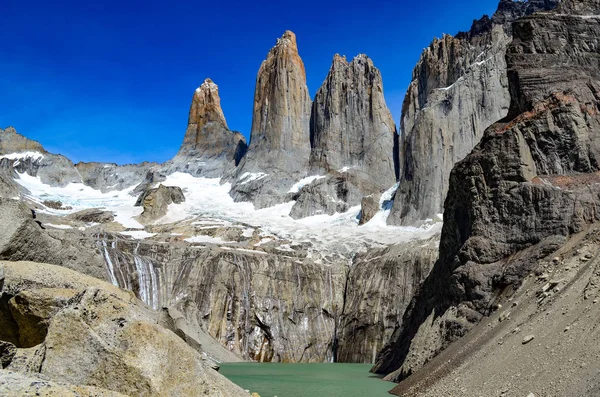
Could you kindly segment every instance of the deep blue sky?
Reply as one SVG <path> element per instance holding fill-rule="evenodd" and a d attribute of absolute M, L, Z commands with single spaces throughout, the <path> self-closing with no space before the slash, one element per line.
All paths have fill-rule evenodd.
<path fill-rule="evenodd" d="M 145 160 L 164 161 L 175 155 L 183 138 L 190 102 L 195 88 L 208 76 L 219 85 L 223 109 L 230 128 L 249 135 L 256 72 L 267 53 L 286 29 L 296 32 L 300 54 L 306 66 L 308 86 L 312 97 L 325 78 L 334 54 L 339 53 L 351 58 L 360 53 L 368 54 L 382 73 L 387 104 L 398 123 L 403 98 L 414 66 L 423 50 L 435 36 L 469 29 L 473 19 L 495 11 L 498 0 L 426 1 L 341 1 L 311 0 L 290 2 L 268 1 L 257 2 L 181 1 L 94 1 L 0 0 L 1 29 L 0 40 L 0 129 L 12 125 L 23 135 L 39 141 L 50 151 L 64 154 L 75 161 L 136 162 Z"/>

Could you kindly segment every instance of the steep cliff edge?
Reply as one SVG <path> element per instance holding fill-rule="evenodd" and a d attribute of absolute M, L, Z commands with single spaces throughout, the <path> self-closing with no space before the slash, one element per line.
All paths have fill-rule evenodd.
<path fill-rule="evenodd" d="M 596 1 L 562 2 L 553 12 L 535 14 L 520 19 L 513 24 L 513 40 L 506 54 L 511 97 L 509 116 L 486 129 L 482 140 L 469 156 L 455 166 L 451 174 L 449 191 L 445 204 L 444 224 L 439 258 L 422 288 L 405 313 L 403 324 L 395 333 L 391 343 L 380 353 L 374 371 L 388 374 L 387 379 L 398 381 L 404 379 L 464 334 L 485 316 L 497 309 L 533 269 L 537 261 L 557 250 L 568 236 L 583 230 L 586 225 L 600 220 L 596 209 L 600 201 L 599 167 L 600 145 L 600 96 L 599 48 L 593 39 L 600 34 L 600 4 Z"/>
<path fill-rule="evenodd" d="M 259 69 L 256 82 L 250 143 L 247 154 L 242 160 L 235 175 L 231 195 L 237 201 L 252 201 L 258 209 L 280 203 L 294 183 L 306 176 L 310 150 L 310 136 L 309 132 L 311 101 L 306 84 L 306 74 L 304 65 L 299 55 L 295 34 L 287 30 L 269 52 Z"/>
<path fill-rule="evenodd" d="M 363 54 L 356 56 L 350 63 L 336 53 L 327 77 L 315 96 L 311 111 L 310 128 L 311 151 L 309 165 L 311 175 L 321 175 L 328 179 L 314 184 L 309 184 L 294 197 L 298 201 L 291 213 L 295 219 L 318 214 L 332 214 L 336 212 L 344 212 L 351 207 L 360 204 L 362 197 L 374 193 L 381 194 L 396 182 L 396 166 L 393 155 L 396 130 L 392 117 L 385 103 L 381 75 L 370 58 Z"/>
<path fill-rule="evenodd" d="M 506 71 L 505 51 L 511 40 L 511 23 L 519 17 L 541 10 L 547 10 L 556 6 L 557 0 L 543 1 L 515 2 L 511 0 L 501 0 L 495 14 L 490 18 L 486 16 L 474 22 L 471 31 L 460 33 L 455 36 L 445 35 L 440 39 L 436 39 L 426 48 L 413 72 L 413 78 L 403 102 L 401 121 L 402 138 L 400 145 L 401 173 L 400 184 L 388 222 L 392 224 L 413 224 L 442 212 L 443 201 L 446 196 L 450 172 L 455 163 L 464 158 L 480 140 L 486 127 L 507 115 L 510 101 Z"/>

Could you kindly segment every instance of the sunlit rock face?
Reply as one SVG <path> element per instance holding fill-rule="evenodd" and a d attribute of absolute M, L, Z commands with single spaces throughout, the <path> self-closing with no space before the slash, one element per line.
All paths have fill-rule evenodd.
<path fill-rule="evenodd" d="M 252 201 L 258 209 L 285 201 L 286 194 L 294 183 L 306 176 L 310 151 L 310 135 L 309 130 L 311 106 L 311 101 L 306 83 L 306 72 L 299 54 L 295 34 L 287 30 L 269 52 L 266 59 L 261 65 L 257 75 L 254 99 L 252 125 L 250 143 L 247 154 L 240 164 L 235 176 L 232 196 L 238 201 Z M 265 175 L 260 179 L 248 180 L 249 175 Z"/>
<path fill-rule="evenodd" d="M 481 139 L 484 129 L 506 116 L 510 105 L 510 97 L 505 54 L 512 37 L 511 27 L 513 20 L 537 11 L 553 9 L 558 1 L 541 1 L 515 2 L 511 0 L 502 0 L 497 11 L 491 18 L 487 16 L 474 22 L 470 31 L 460 33 L 455 36 L 445 35 L 440 39 L 435 39 L 424 51 L 413 72 L 413 78 L 403 102 L 400 128 L 402 135 L 400 145 L 401 176 L 400 185 L 388 223 L 410 225 L 440 213 L 449 187 L 449 178 L 452 167 L 469 153 Z"/>
<path fill-rule="evenodd" d="M 195 91 L 189 111 L 188 124 L 182 145 L 176 156 L 162 167 L 161 172 L 166 174 L 178 171 L 182 171 L 205 177 L 218 178 L 233 172 L 246 152 L 246 140 L 241 133 L 229 130 L 221 105 L 218 87 L 212 80 L 207 78 Z"/>

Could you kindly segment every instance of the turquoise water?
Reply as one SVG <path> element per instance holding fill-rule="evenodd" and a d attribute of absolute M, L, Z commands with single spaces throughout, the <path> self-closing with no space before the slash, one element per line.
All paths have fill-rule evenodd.
<path fill-rule="evenodd" d="M 388 391 L 395 387 L 394 383 L 384 381 L 368 371 L 373 366 L 369 364 L 303 364 L 259 363 L 233 363 L 231 364 L 222 364 L 219 372 L 244 389 L 259 393 L 261 397 L 311 397 L 315 396 L 330 397 L 389 397 Z"/>

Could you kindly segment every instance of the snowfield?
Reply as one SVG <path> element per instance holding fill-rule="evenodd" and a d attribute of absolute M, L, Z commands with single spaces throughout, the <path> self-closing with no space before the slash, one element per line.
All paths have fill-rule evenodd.
<path fill-rule="evenodd" d="M 285 240 L 292 244 L 307 243 L 317 251 L 347 253 L 359 251 L 368 246 L 384 246 L 417 238 L 427 238 L 436 234 L 441 230 L 441 222 L 431 223 L 419 228 L 386 226 L 386 220 L 391 208 L 390 200 L 398 186 L 393 187 L 382 195 L 380 212 L 369 222 L 362 226 L 358 226 L 359 206 L 351 208 L 348 212 L 331 215 L 319 215 L 297 220 L 289 216 L 294 201 L 259 210 L 255 209 L 252 203 L 234 202 L 229 193 L 231 187 L 229 183 L 221 184 L 219 178 L 198 178 L 185 173 L 178 172 L 170 175 L 160 185 L 181 187 L 186 199 L 183 203 L 169 205 L 167 214 L 152 225 L 164 225 L 185 222 L 189 224 L 203 226 L 244 227 L 244 237 L 251 237 L 254 230 L 259 230 L 261 238 L 260 246 L 271 241 Z M 64 215 L 88 208 L 104 208 L 115 213 L 115 220 L 126 228 L 138 230 L 121 233 L 134 238 L 143 239 L 153 237 L 153 233 L 145 231 L 145 227 L 133 218 L 141 214 L 143 208 L 134 206 L 137 197 L 131 196 L 134 186 L 122 190 L 105 193 L 80 183 L 71 183 L 64 187 L 53 187 L 42 183 L 38 177 L 21 174 L 16 181 L 30 192 L 28 198 L 40 204 L 47 200 L 57 200 L 72 208 L 67 210 L 59 210 L 47 208 L 42 211 L 55 215 Z M 185 241 L 194 243 L 228 244 L 220 238 L 199 235 L 188 237 Z M 293 187 L 299 189 L 320 177 L 316 176 L 302 179 Z"/>

